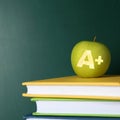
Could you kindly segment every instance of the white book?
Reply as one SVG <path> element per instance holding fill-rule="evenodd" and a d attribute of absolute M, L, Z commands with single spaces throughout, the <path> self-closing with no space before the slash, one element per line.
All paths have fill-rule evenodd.
<path fill-rule="evenodd" d="M 36 111 L 32 114 L 37 115 L 49 115 L 66 116 L 95 116 L 116 117 L 120 117 L 120 101 L 106 100 L 102 100 L 86 99 L 60 99 L 44 98 L 32 98 L 31 100 L 35 102 L 36 104 Z"/>

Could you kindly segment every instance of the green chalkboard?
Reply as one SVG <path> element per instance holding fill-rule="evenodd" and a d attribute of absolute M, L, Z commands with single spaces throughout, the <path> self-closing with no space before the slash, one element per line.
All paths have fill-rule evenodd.
<path fill-rule="evenodd" d="M 112 56 L 112 60 L 110 68 L 106 74 L 120 74 L 120 53 L 119 55 L 120 47 L 120 0 L 62 0 L 0 0 L 0 120 L 21 120 L 24 115 L 33 112 L 35 109 L 34 104 L 30 102 L 29 98 L 24 98 L 20 95 L 26 90 L 21 84 L 21 82 L 31 80 L 65 76 L 69 75 L 73 75 L 74 73 L 71 67 L 70 59 L 71 49 L 77 42 L 81 40 L 88 39 L 92 40 L 94 35 L 97 35 L 97 40 L 104 43 L 110 48 Z"/>

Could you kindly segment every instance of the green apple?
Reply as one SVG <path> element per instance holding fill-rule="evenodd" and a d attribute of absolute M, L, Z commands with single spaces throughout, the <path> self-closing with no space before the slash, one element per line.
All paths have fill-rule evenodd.
<path fill-rule="evenodd" d="M 73 47 L 71 54 L 71 61 L 72 67 L 74 71 L 78 76 L 83 77 L 98 77 L 104 75 L 108 69 L 110 65 L 111 60 L 111 56 L 110 51 L 107 46 L 106 46 L 103 44 L 99 42 L 93 41 L 84 40 L 79 42 Z"/>

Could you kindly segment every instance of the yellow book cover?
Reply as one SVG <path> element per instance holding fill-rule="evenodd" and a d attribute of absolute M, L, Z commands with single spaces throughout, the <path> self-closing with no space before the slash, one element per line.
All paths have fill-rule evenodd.
<path fill-rule="evenodd" d="M 26 86 L 27 90 L 27 92 L 22 94 L 24 97 L 43 97 L 60 98 L 82 98 L 105 99 L 109 99 L 120 100 L 120 75 L 116 76 L 105 76 L 97 78 L 81 78 L 77 76 L 70 76 L 55 78 L 46 79 L 42 80 L 36 80 L 24 82 L 21 84 L 24 86 Z"/>

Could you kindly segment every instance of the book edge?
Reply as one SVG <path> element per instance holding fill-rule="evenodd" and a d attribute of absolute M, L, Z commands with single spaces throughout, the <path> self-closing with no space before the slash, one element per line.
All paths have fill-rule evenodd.
<path fill-rule="evenodd" d="M 120 113 L 119 115 L 111 114 L 67 114 L 61 113 L 63 114 L 59 113 L 55 114 L 57 113 L 45 113 L 33 112 L 32 115 L 47 115 L 60 116 L 80 116 L 84 117 L 82 116 L 91 117 L 117 117 L 115 118 L 120 117 Z"/>
<path fill-rule="evenodd" d="M 47 95 L 35 94 L 31 94 L 23 93 L 22 96 L 25 97 L 30 97 L 31 98 L 35 97 L 38 98 L 36 97 L 43 98 L 63 98 L 64 99 L 68 98 L 77 99 L 93 99 L 106 100 L 120 100 L 120 95 L 119 97 L 107 96 L 76 96 L 72 95 L 74 96 L 70 95 L 49 95 L 45 94 Z"/>
<path fill-rule="evenodd" d="M 92 85 L 107 86 L 105 85 L 110 86 L 120 86 L 120 76 L 109 76 L 110 78 L 114 78 L 118 77 L 118 80 L 110 80 L 109 82 L 107 75 L 106 77 L 93 78 L 82 78 L 75 76 L 65 76 L 67 77 L 62 77 L 54 78 L 44 79 L 31 81 L 23 82 L 22 83 L 23 86 L 34 85 L 42 85 L 40 86 L 44 85 L 48 85 L 46 86 L 53 85 L 60 85 L 58 86 L 63 85 L 70 85 L 74 86 L 72 85 L 78 85 L 76 86 L 81 85 Z M 72 79 L 77 79 L 77 80 L 75 83 L 74 80 Z M 73 80 L 72 82 L 68 80 L 71 79 Z M 105 79 L 103 80 L 102 79 L 102 78 Z M 107 78 L 107 81 L 105 81 L 106 80 Z M 102 80 L 101 82 L 100 80 L 101 80 Z M 90 81 L 91 80 L 93 81 Z"/>

